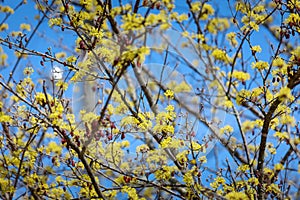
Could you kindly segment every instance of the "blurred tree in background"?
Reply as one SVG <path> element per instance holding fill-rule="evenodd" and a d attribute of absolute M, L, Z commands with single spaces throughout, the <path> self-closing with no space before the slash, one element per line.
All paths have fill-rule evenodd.
<path fill-rule="evenodd" d="M 270 1 L 248 0 L 235 1 L 193 0 L 180 1 L 170 0 L 61 0 L 11 1 L 3 0 L 0 7 L 0 63 L 1 67 L 0 86 L 0 199 L 237 199 L 300 199 L 300 150 L 299 116 L 300 92 L 300 48 L 299 44 L 300 22 L 300 0 L 276 0 Z"/>

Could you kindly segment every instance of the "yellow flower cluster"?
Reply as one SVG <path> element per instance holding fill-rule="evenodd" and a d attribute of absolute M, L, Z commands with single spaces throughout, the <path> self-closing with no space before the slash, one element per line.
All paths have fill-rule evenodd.
<path fill-rule="evenodd" d="M 144 19 L 140 14 L 132 13 L 134 14 L 130 13 L 127 13 L 127 14 L 123 16 L 122 20 L 123 24 L 121 25 L 121 29 L 122 28 L 127 31 L 130 30 L 139 30 L 143 28 L 143 24 L 142 24 L 144 20 Z"/>
<path fill-rule="evenodd" d="M 230 43 L 233 47 L 236 47 L 238 43 L 236 39 L 236 33 L 235 32 L 231 32 L 227 34 L 226 37 L 226 38 Z"/>
<path fill-rule="evenodd" d="M 228 125 L 225 126 L 220 129 L 220 134 L 228 133 L 232 133 L 234 130 L 232 126 Z"/>
<path fill-rule="evenodd" d="M 38 92 L 37 94 L 36 92 L 35 98 L 36 102 L 40 105 L 44 106 L 46 102 L 47 99 L 49 100 L 50 102 L 52 99 L 51 95 L 47 94 L 47 98 L 46 100 L 46 97 L 44 93 Z"/>
<path fill-rule="evenodd" d="M 219 176 L 215 178 L 214 181 L 215 182 L 210 183 L 210 185 L 213 189 L 217 189 L 220 185 L 226 184 L 224 183 L 226 182 L 225 179 L 222 177 Z"/>
<path fill-rule="evenodd" d="M 184 144 L 183 140 L 170 137 L 169 135 L 167 138 L 163 139 L 161 143 L 160 142 L 161 148 L 165 149 L 163 148 L 179 148 L 183 146 Z"/>
<path fill-rule="evenodd" d="M 62 151 L 62 148 L 60 144 L 59 146 L 56 142 L 53 141 L 49 142 L 49 143 L 46 148 L 46 154 L 49 155 L 51 153 L 55 153 L 56 155 L 60 155 Z"/>
<path fill-rule="evenodd" d="M 249 90 L 244 90 L 244 89 L 240 91 L 239 91 L 238 95 L 236 97 L 236 101 L 238 105 L 240 105 L 250 97 L 251 93 Z"/>
<path fill-rule="evenodd" d="M 242 71 L 238 71 L 236 70 L 234 71 L 233 72 L 231 76 L 232 76 L 232 77 L 237 79 L 243 82 L 244 81 L 246 81 L 250 79 L 250 74 Z M 230 72 L 229 75 L 230 77 Z"/>
<path fill-rule="evenodd" d="M 297 32 L 300 32 L 300 27 L 299 29 L 300 21 L 300 17 L 299 13 L 291 13 L 285 21 L 285 23 L 290 25 L 296 28 Z"/>
<path fill-rule="evenodd" d="M 176 117 L 176 112 L 174 112 L 174 107 L 175 106 L 169 105 L 166 107 L 166 111 L 168 112 L 161 112 L 157 114 L 156 119 L 156 124 L 153 129 L 156 133 L 170 134 L 174 134 L 175 129 L 174 128 L 174 121 Z"/>
<path fill-rule="evenodd" d="M 20 29 L 22 30 L 31 31 L 31 27 L 30 24 L 27 24 L 24 23 L 20 24 Z"/>
<path fill-rule="evenodd" d="M 132 188 L 128 186 L 123 186 L 121 191 L 123 192 L 121 193 L 127 193 L 128 195 L 128 199 L 137 200 L 145 200 L 145 198 L 139 198 L 135 188 Z"/>
<path fill-rule="evenodd" d="M 0 123 L 4 122 L 8 122 L 8 123 L 12 122 L 12 120 L 10 116 L 5 114 L 2 112 L 0 112 Z"/>
<path fill-rule="evenodd" d="M 51 18 L 50 20 L 49 18 L 48 24 L 51 28 L 52 27 L 56 25 L 56 26 L 60 26 L 62 23 L 63 22 L 61 18 Z"/>
<path fill-rule="evenodd" d="M 174 98 L 174 92 L 170 90 L 166 90 L 166 92 L 164 94 L 167 98 L 172 99 Z"/>
<path fill-rule="evenodd" d="M 14 10 L 9 6 L 1 6 L 0 4 L 0 12 L 9 13 L 10 14 L 14 14 Z"/>
<path fill-rule="evenodd" d="M 190 186 L 194 185 L 195 169 L 197 168 L 193 167 L 192 169 L 185 173 L 183 177 L 183 181 L 188 185 L 186 186 Z"/>
<path fill-rule="evenodd" d="M 254 68 L 255 68 L 259 70 L 267 69 L 269 66 L 269 64 L 267 62 L 263 61 L 260 61 L 256 62 L 254 64 L 254 62 L 251 64 L 253 69 Z"/>
<path fill-rule="evenodd" d="M 223 31 L 229 28 L 229 26 L 230 26 L 227 18 L 214 18 L 212 19 L 211 19 L 207 25 L 207 30 L 211 33 L 213 34 L 217 34 L 219 31 Z"/>
<path fill-rule="evenodd" d="M 65 82 L 61 80 L 57 81 L 57 83 L 55 85 L 59 88 L 60 88 L 64 91 L 66 91 L 68 87 L 68 83 Z"/>
<path fill-rule="evenodd" d="M 259 52 L 259 54 L 262 50 L 260 46 L 261 45 L 254 45 L 256 46 L 252 46 L 251 50 L 253 51 L 251 52 Z"/>
<path fill-rule="evenodd" d="M 274 96 L 277 97 L 282 101 L 287 102 L 292 102 L 294 100 L 294 96 L 291 93 L 291 92 L 290 88 L 289 88 L 285 86 L 286 87 L 282 87 L 279 92 Z"/>
<path fill-rule="evenodd" d="M 209 16 L 214 14 L 214 12 L 215 12 L 213 8 L 210 4 L 204 3 L 204 4 L 200 2 L 194 2 L 192 3 L 191 4 L 191 12 L 197 12 L 201 11 L 200 20 L 204 20 L 208 19 Z"/>
<path fill-rule="evenodd" d="M 156 170 L 154 174 L 155 174 L 155 177 L 159 180 L 169 180 L 177 169 L 177 167 L 175 166 L 162 166 L 162 168 L 158 170 Z"/>
<path fill-rule="evenodd" d="M 7 30 L 9 28 L 8 24 L 4 23 L 3 22 L 0 26 L 0 32 Z"/>
<path fill-rule="evenodd" d="M 245 172 L 250 169 L 249 165 L 243 164 L 239 166 L 238 169 L 239 171 L 244 172 Z"/>
<path fill-rule="evenodd" d="M 232 192 L 231 192 L 225 195 L 226 200 L 227 199 L 234 200 L 242 200 L 249 199 L 247 195 L 248 194 L 246 194 L 242 192 L 238 192 L 234 191 Z"/>
<path fill-rule="evenodd" d="M 220 49 L 215 49 L 214 51 L 213 49 L 212 56 L 217 60 L 222 61 L 226 63 L 229 61 L 228 57 L 225 51 Z"/>

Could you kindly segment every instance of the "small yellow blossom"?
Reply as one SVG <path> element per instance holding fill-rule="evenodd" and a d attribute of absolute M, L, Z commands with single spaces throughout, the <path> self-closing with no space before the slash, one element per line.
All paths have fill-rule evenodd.
<path fill-rule="evenodd" d="M 65 82 L 61 80 L 57 81 L 57 83 L 55 85 L 59 88 L 60 88 L 65 91 L 66 91 L 68 87 L 68 83 Z"/>
<path fill-rule="evenodd" d="M 237 96 L 236 99 L 237 104 L 240 105 L 250 97 L 251 93 L 250 91 L 246 90 L 244 90 L 244 89 L 240 91 Z"/>
<path fill-rule="evenodd" d="M 8 24 L 4 23 L 0 25 L 0 32 L 8 29 L 9 28 Z"/>
<path fill-rule="evenodd" d="M 244 172 L 250 169 L 249 165 L 243 164 L 242 166 L 241 164 L 238 168 L 239 171 Z"/>
<path fill-rule="evenodd" d="M 231 125 L 228 125 L 224 126 L 224 127 L 220 129 L 220 133 L 222 134 L 227 133 L 232 133 L 233 131 L 233 127 L 229 126 Z"/>
<path fill-rule="evenodd" d="M 5 114 L 2 112 L 0 112 L 0 123 L 5 122 L 9 122 L 9 124 L 12 120 L 10 116 Z"/>
<path fill-rule="evenodd" d="M 140 153 L 145 153 L 149 151 L 151 149 L 147 146 L 149 145 L 143 144 L 141 145 L 136 147 L 136 152 L 138 153 L 142 152 Z"/>
<path fill-rule="evenodd" d="M 188 172 L 184 174 L 183 179 L 184 182 L 189 186 L 190 186 L 194 185 L 194 181 L 193 176 L 194 178 L 192 170 L 188 171 Z"/>
<path fill-rule="evenodd" d="M 58 18 L 53 18 L 49 19 L 48 23 L 50 27 L 53 27 L 54 25 L 59 26 L 61 25 L 63 21 L 62 20 L 59 16 Z"/>
<path fill-rule="evenodd" d="M 252 63 L 252 68 L 255 68 L 259 70 L 267 69 L 269 66 L 269 64 L 267 62 L 263 61 L 257 61 L 259 62 Z"/>
<path fill-rule="evenodd" d="M 236 33 L 235 32 L 231 32 L 227 34 L 226 37 L 226 38 L 230 43 L 233 47 L 236 47 L 238 43 L 236 39 Z"/>
<path fill-rule="evenodd" d="M 228 60 L 227 55 L 225 51 L 220 49 L 215 49 L 214 51 L 213 49 L 212 56 L 217 60 L 221 60 L 219 61 L 227 62 Z"/>
<path fill-rule="evenodd" d="M 23 70 L 23 74 L 29 76 L 34 72 L 34 69 L 31 67 L 27 67 Z"/>
<path fill-rule="evenodd" d="M 232 101 L 228 100 L 226 100 L 225 102 L 224 100 L 223 106 L 226 108 L 232 108 L 233 106 L 233 105 Z"/>
<path fill-rule="evenodd" d="M 73 63 L 76 62 L 77 58 L 74 56 L 70 56 L 65 60 L 69 63 Z"/>
<path fill-rule="evenodd" d="M 241 81 L 246 81 L 250 79 L 250 74 L 245 72 L 239 71 L 235 71 L 237 70 L 233 71 L 232 76 L 233 77 Z"/>
<path fill-rule="evenodd" d="M 167 98 L 172 99 L 174 98 L 174 92 L 170 90 L 167 90 L 164 94 Z"/>
<path fill-rule="evenodd" d="M 248 195 L 242 192 L 238 192 L 234 191 L 232 192 L 231 192 L 225 195 L 225 198 L 231 200 L 246 200 L 250 198 L 247 196 Z"/>
<path fill-rule="evenodd" d="M 29 24 L 22 23 L 21 25 L 20 23 L 20 29 L 22 30 L 31 31 L 31 28 Z"/>
<path fill-rule="evenodd" d="M 276 57 L 273 61 L 273 66 L 276 66 L 280 68 L 284 66 L 285 63 L 283 59 L 279 57 Z"/>
<path fill-rule="evenodd" d="M 289 88 L 285 86 L 286 87 L 282 87 L 279 92 L 274 96 L 277 97 L 282 101 L 287 102 L 292 102 L 294 100 L 294 96 L 291 93 L 291 92 L 290 88 Z"/>
<path fill-rule="evenodd" d="M 14 11 L 11 7 L 7 6 L 1 6 L 0 4 L 0 10 L 1 12 L 13 14 L 14 12 Z"/>
<path fill-rule="evenodd" d="M 252 52 L 259 52 L 259 54 L 262 50 L 260 46 L 259 45 L 255 45 L 257 46 L 254 46 L 251 48 Z"/>
<path fill-rule="evenodd" d="M 257 178 L 256 177 L 252 177 L 248 179 L 248 183 L 252 184 L 256 186 L 260 183 L 259 182 Z"/>
<path fill-rule="evenodd" d="M 66 57 L 66 53 L 64 52 L 59 52 L 55 54 L 55 56 L 58 60 L 59 59 Z"/>
<path fill-rule="evenodd" d="M 201 158 L 200 156 L 198 160 L 202 163 L 206 163 L 207 161 L 207 160 L 206 156 L 201 156 Z"/>
<path fill-rule="evenodd" d="M 277 163 L 276 165 L 275 163 L 274 170 L 279 171 L 284 169 L 284 167 L 281 163 Z"/>

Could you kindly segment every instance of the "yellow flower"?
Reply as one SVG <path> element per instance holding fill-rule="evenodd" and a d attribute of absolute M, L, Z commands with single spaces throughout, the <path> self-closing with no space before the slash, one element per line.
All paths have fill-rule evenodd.
<path fill-rule="evenodd" d="M 228 60 L 227 55 L 225 51 L 220 49 L 215 49 L 214 51 L 213 49 L 212 56 L 217 60 L 221 60 L 219 61 L 227 62 Z"/>
<path fill-rule="evenodd" d="M 174 92 L 170 90 L 167 90 L 164 94 L 167 98 L 172 99 L 174 98 Z"/>
<path fill-rule="evenodd" d="M 228 125 L 224 126 L 224 127 L 220 129 L 220 133 L 222 134 L 227 133 L 232 133 L 233 131 L 233 127 L 229 126 L 231 125 Z"/>
<path fill-rule="evenodd" d="M 31 67 L 27 67 L 23 70 L 23 74 L 29 76 L 34 72 L 34 69 Z"/>
<path fill-rule="evenodd" d="M 169 180 L 171 177 L 173 172 L 175 171 L 176 167 L 174 166 L 164 166 L 159 170 L 158 170 L 154 173 L 156 178 L 159 180 Z"/>
<path fill-rule="evenodd" d="M 239 171 L 244 172 L 250 169 L 249 165 L 243 164 L 242 166 L 241 164 L 238 168 Z"/>
<path fill-rule="evenodd" d="M 215 11 L 214 11 L 213 7 L 209 4 L 205 3 L 203 6 L 201 11 L 202 11 L 200 19 L 202 20 L 206 20 L 207 19 L 209 15 L 213 15 Z"/>
<path fill-rule="evenodd" d="M 278 186 L 279 185 L 277 185 L 273 183 L 269 185 L 268 185 L 266 189 L 266 192 L 271 192 L 276 194 L 280 194 L 281 192 L 281 191 Z"/>
<path fill-rule="evenodd" d="M 70 56 L 65 60 L 69 63 L 73 63 L 76 62 L 77 58 L 74 56 Z"/>
<path fill-rule="evenodd" d="M 291 92 L 290 88 L 289 88 L 285 86 L 286 87 L 282 87 L 278 93 L 277 92 L 276 97 L 278 97 L 281 101 L 288 102 L 292 102 L 294 100 L 294 96 L 291 93 Z"/>
<path fill-rule="evenodd" d="M 188 172 L 184 174 L 183 179 L 183 181 L 188 185 L 186 186 L 190 186 L 194 185 L 194 181 L 193 177 L 194 177 L 192 173 L 193 173 L 191 170 L 189 171 Z"/>
<path fill-rule="evenodd" d="M 150 149 L 146 144 L 142 144 L 142 145 L 136 147 L 136 152 L 139 153 L 139 152 L 144 153 L 149 151 Z"/>
<path fill-rule="evenodd" d="M 280 120 L 281 124 L 288 124 L 294 126 L 295 124 L 295 118 L 292 116 L 285 114 L 284 114 L 280 116 Z"/>
<path fill-rule="evenodd" d="M 59 59 L 66 57 L 66 53 L 64 52 L 59 52 L 55 54 L 55 56 L 58 60 Z"/>
<path fill-rule="evenodd" d="M 279 57 L 276 57 L 273 61 L 273 66 L 276 66 L 280 68 L 284 66 L 285 63 L 283 59 Z"/>
<path fill-rule="evenodd" d="M 250 91 L 246 90 L 245 91 L 244 89 L 240 91 L 237 96 L 236 99 L 237 104 L 240 105 L 248 98 L 250 97 L 251 93 Z"/>
<path fill-rule="evenodd" d="M 49 142 L 48 147 L 47 145 L 46 152 L 47 154 L 54 153 L 60 155 L 62 151 L 62 147 L 55 142 L 54 141 L 50 141 L 52 142 Z"/>
<path fill-rule="evenodd" d="M 256 186 L 260 183 L 259 182 L 257 178 L 256 177 L 252 177 L 248 179 L 248 183 L 252 184 Z"/>
<path fill-rule="evenodd" d="M 6 122 L 10 123 L 12 120 L 10 116 L 5 114 L 2 112 L 0 112 L 0 122 L 3 123 L 1 122 Z"/>
<path fill-rule="evenodd" d="M 136 192 L 136 189 L 132 188 L 128 186 L 123 186 L 121 191 L 123 192 L 121 193 L 127 193 L 129 198 L 127 199 L 138 200 L 139 198 Z"/>
<path fill-rule="evenodd" d="M 31 31 L 31 29 L 30 24 L 27 24 L 24 23 L 20 24 L 20 29 L 23 30 Z"/>
<path fill-rule="evenodd" d="M 59 88 L 60 88 L 64 91 L 66 91 L 68 87 L 68 83 L 65 82 L 61 80 L 57 81 L 57 83 L 55 85 Z"/>
<path fill-rule="evenodd" d="M 227 18 L 215 18 L 211 19 L 207 25 L 207 29 L 210 33 L 215 34 L 216 34 L 220 31 L 224 31 L 224 30 L 229 28 L 229 26 L 230 26 Z"/>
<path fill-rule="evenodd" d="M 8 58 L 7 54 L 3 53 L 1 53 L 0 56 L 0 65 L 2 66 L 6 66 L 7 64 L 7 58 Z"/>
<path fill-rule="evenodd" d="M 219 176 L 215 178 L 215 182 L 219 184 L 224 184 L 225 183 L 225 179 L 223 177 L 219 177 Z"/>
<path fill-rule="evenodd" d="M 54 25 L 59 26 L 61 25 L 63 21 L 62 20 L 59 16 L 58 18 L 53 18 L 49 19 L 48 23 L 50 27 L 53 27 Z"/>
<path fill-rule="evenodd" d="M 233 105 L 232 101 L 228 100 L 226 100 L 225 102 L 224 100 L 223 106 L 226 108 L 232 108 L 233 106 Z"/>
<path fill-rule="evenodd" d="M 198 143 L 194 141 L 192 141 L 191 144 L 191 150 L 194 151 L 201 151 L 205 148 L 201 147 L 203 146 Z"/>
<path fill-rule="evenodd" d="M 175 93 L 184 92 L 190 92 L 191 90 L 191 86 L 187 83 L 184 81 L 181 82 L 181 83 L 175 86 L 174 91 Z"/>
<path fill-rule="evenodd" d="M 163 140 L 160 145 L 161 145 L 162 148 L 168 148 L 171 142 L 172 142 L 172 138 L 170 137 L 168 137 L 164 139 Z"/>
<path fill-rule="evenodd" d="M 14 11 L 11 7 L 7 6 L 1 6 L 0 4 L 0 10 L 1 12 L 13 14 L 14 12 Z"/>
<path fill-rule="evenodd" d="M 254 29 L 252 30 L 259 31 L 259 27 L 257 23 L 252 21 L 250 23 L 250 27 Z"/>
<path fill-rule="evenodd" d="M 174 106 L 172 105 L 168 105 L 166 108 L 167 111 L 170 112 L 174 111 Z"/>
<path fill-rule="evenodd" d="M 227 34 L 226 37 L 226 38 L 230 43 L 233 47 L 236 47 L 238 43 L 236 39 L 236 33 L 235 32 L 231 32 Z"/>
<path fill-rule="evenodd" d="M 260 46 L 259 45 L 255 45 L 257 46 L 254 46 L 251 48 L 252 52 L 261 52 L 262 50 Z"/>
<path fill-rule="evenodd" d="M 274 169 L 277 171 L 283 170 L 284 168 L 284 167 L 281 163 L 277 163 L 276 165 L 275 163 Z"/>
<path fill-rule="evenodd" d="M 8 29 L 9 25 L 8 27 L 8 24 L 4 23 L 0 25 L 0 32 Z"/>
<path fill-rule="evenodd" d="M 239 71 L 235 71 L 237 70 L 233 71 L 232 76 L 233 77 L 241 81 L 245 81 L 250 79 L 250 74 L 245 72 Z"/>
<path fill-rule="evenodd" d="M 259 62 L 252 63 L 252 68 L 255 68 L 259 70 L 267 69 L 269 66 L 269 64 L 267 62 L 263 61 L 257 61 Z"/>
<path fill-rule="evenodd" d="M 206 156 L 201 156 L 198 160 L 202 163 L 206 163 L 207 161 L 207 160 Z"/>
<path fill-rule="evenodd" d="M 189 151 L 187 150 L 183 150 L 185 151 L 180 152 L 176 155 L 176 159 L 182 164 L 186 163 L 188 160 L 187 156 L 189 153 Z"/>
<path fill-rule="evenodd" d="M 231 192 L 225 195 L 225 198 L 229 200 L 248 200 L 249 198 L 245 193 L 241 192 L 238 192 L 235 191 Z"/>

